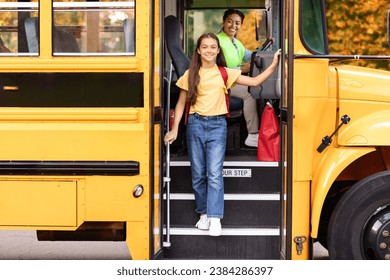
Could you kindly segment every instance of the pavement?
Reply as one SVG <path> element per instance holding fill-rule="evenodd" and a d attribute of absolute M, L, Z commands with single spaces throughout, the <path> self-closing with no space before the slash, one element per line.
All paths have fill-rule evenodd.
<path fill-rule="evenodd" d="M 0 260 L 84 260 L 130 260 L 130 255 L 126 243 L 127 242 L 118 242 L 72 241 L 38 241 L 36 235 L 36 231 L 24 231 L 0 230 Z"/>
<path fill-rule="evenodd" d="M 0 260 L 129 260 L 130 258 L 126 242 L 118 242 L 72 241 L 38 241 L 36 235 L 36 231 L 26 231 L 0 230 Z M 323 259 L 328 259 L 328 251 L 317 242 L 314 245 L 314 259 L 320 260 Z"/>

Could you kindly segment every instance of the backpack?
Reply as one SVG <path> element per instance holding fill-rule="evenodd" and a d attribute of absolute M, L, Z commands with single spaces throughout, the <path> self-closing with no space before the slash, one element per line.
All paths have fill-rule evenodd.
<path fill-rule="evenodd" d="M 218 67 L 218 68 L 220 72 L 224 82 L 225 86 L 227 85 L 228 75 L 225 67 L 219 66 Z M 189 115 L 190 103 L 188 102 L 186 103 L 185 112 L 185 120 L 184 124 L 187 124 L 188 116 Z M 227 112 L 226 117 L 230 117 L 229 102 L 229 94 L 225 94 L 225 99 L 227 108 Z"/>

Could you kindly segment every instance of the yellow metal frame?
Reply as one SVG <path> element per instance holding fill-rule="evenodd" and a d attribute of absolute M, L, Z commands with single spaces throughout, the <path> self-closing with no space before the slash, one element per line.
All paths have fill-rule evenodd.
<path fill-rule="evenodd" d="M 292 259 L 306 259 L 310 258 L 309 242 L 303 243 L 304 249 L 301 255 L 297 254 L 295 247 L 294 237 L 301 236 L 317 238 L 321 213 L 327 195 L 332 185 L 343 171 L 354 162 L 365 155 L 376 151 L 376 147 L 388 145 L 390 139 L 386 131 L 389 126 L 390 113 L 389 106 L 390 97 L 388 93 L 390 74 L 384 71 L 359 67 L 341 66 L 330 66 L 328 59 L 295 59 L 294 66 L 293 150 L 292 217 L 292 255 Z M 340 117 L 347 113 L 352 121 L 348 124 L 343 126 L 333 138 L 333 143 L 321 153 L 317 152 L 317 148 L 321 143 L 323 137 L 332 133 L 340 123 Z M 294 39 L 294 54 L 309 54 L 302 44 L 299 34 L 299 1 L 294 1 L 295 6 Z"/>
<path fill-rule="evenodd" d="M 0 225 L 0 229 L 76 230 L 84 221 L 122 221 L 126 223 L 126 239 L 132 259 L 148 259 L 161 249 L 160 215 L 161 201 L 160 187 L 161 181 L 161 124 L 152 123 L 153 109 L 161 105 L 160 72 L 160 43 L 160 1 L 154 1 L 154 10 L 150 6 L 150 1 L 136 0 L 136 56 L 110 57 L 52 57 L 52 17 L 51 0 L 40 0 L 40 32 L 41 42 L 51 42 L 47 44 L 40 44 L 40 55 L 35 57 L 0 57 L 0 73 L 19 72 L 112 72 L 133 72 L 144 73 L 144 108 L 0 108 L 0 160 L 75 161 L 122 161 L 131 160 L 140 162 L 140 174 L 135 176 L 0 176 Z M 328 59 L 310 59 L 294 60 L 294 66 L 293 151 L 293 164 L 292 185 L 292 212 L 287 214 L 292 218 L 291 251 L 292 259 L 308 259 L 310 255 L 310 242 L 303 243 L 302 255 L 295 249 L 294 237 L 300 236 L 316 238 L 323 204 L 330 187 L 343 170 L 359 158 L 374 151 L 374 145 L 385 145 L 390 139 L 380 131 L 389 126 L 385 120 L 390 119 L 386 102 L 390 101 L 389 95 L 380 97 L 380 90 L 387 85 L 390 76 L 382 71 L 360 69 L 354 72 L 345 67 L 341 81 L 335 67 L 329 66 Z M 320 155 L 316 150 L 323 136 L 331 134 L 339 123 L 339 116 L 349 113 L 354 121 L 341 129 L 332 144 Z M 309 54 L 303 45 L 299 36 L 299 1 L 294 1 L 294 47 L 291 51 L 295 54 Z M 363 80 L 365 85 L 378 81 L 377 100 L 371 100 L 373 88 L 357 85 L 354 79 Z M 135 185 L 142 185 L 145 191 L 139 199 L 132 195 Z M 7 204 L 1 201 L 2 197 L 7 198 Z M 358 98 L 371 102 L 358 102 Z M 78 145 L 69 146 L 72 142 Z M 154 218 L 151 222 L 151 212 Z"/>
<path fill-rule="evenodd" d="M 150 42 L 159 40 L 159 1 L 155 1 L 155 14 L 151 14 L 152 10 L 149 1 L 135 0 L 135 7 L 137 12 L 136 31 L 136 56 L 107 57 L 103 56 L 91 57 L 82 56 L 66 57 L 52 57 L 52 0 L 40 0 L 40 55 L 35 57 L 1 57 L 0 72 L 135 72 L 144 73 L 143 87 L 144 93 L 143 108 L 0 108 L 0 160 L 85 161 L 122 161 L 131 160 L 140 162 L 140 175 L 133 176 L 0 176 L 0 194 L 10 198 L 14 204 L 0 205 L 0 213 L 6 211 L 7 216 L 0 216 L 0 229 L 67 230 L 76 230 L 84 221 L 126 221 L 126 239 L 132 259 L 149 259 L 156 250 L 149 248 L 153 241 L 150 217 L 153 192 L 158 195 L 160 182 L 158 178 L 160 165 L 154 167 L 154 161 L 160 162 L 160 147 L 151 141 L 154 134 L 160 140 L 159 129 L 152 129 L 153 125 L 151 102 L 153 98 L 156 107 L 160 104 L 159 87 L 151 88 L 151 79 L 154 78 L 154 85 L 159 85 L 159 71 L 151 66 L 159 62 L 159 43 L 152 50 Z M 133 190 L 136 185 L 142 185 L 145 191 L 140 198 L 133 197 Z M 151 27 L 152 17 L 156 17 L 156 25 Z M 26 192 L 31 199 L 19 195 Z M 154 243 L 159 242 L 160 236 L 156 235 Z M 155 154 L 150 154 L 154 145 Z M 76 143 L 71 148 L 68 143 Z M 151 61 L 154 54 L 155 61 Z"/>

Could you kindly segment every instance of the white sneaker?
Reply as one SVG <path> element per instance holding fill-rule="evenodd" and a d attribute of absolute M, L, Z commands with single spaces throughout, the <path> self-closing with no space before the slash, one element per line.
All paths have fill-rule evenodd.
<path fill-rule="evenodd" d="M 208 230 L 210 226 L 210 221 L 206 214 L 201 214 L 200 217 L 199 221 L 196 223 L 195 227 L 196 227 L 201 230 Z"/>
<path fill-rule="evenodd" d="M 209 235 L 212 236 L 220 236 L 222 232 L 222 230 L 221 223 L 219 218 L 210 218 L 209 221 L 210 219 Z"/>
<path fill-rule="evenodd" d="M 258 146 L 258 138 L 259 134 L 257 133 L 251 133 L 253 134 L 248 134 L 248 135 L 244 143 L 245 143 L 246 146 L 255 147 L 257 148 Z"/>

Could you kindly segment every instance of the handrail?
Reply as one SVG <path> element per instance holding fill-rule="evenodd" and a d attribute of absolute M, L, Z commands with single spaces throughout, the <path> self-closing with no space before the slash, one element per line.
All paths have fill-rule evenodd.
<path fill-rule="evenodd" d="M 171 245 L 170 236 L 170 180 L 171 182 L 170 173 L 170 145 L 169 141 L 166 145 L 166 173 L 164 178 L 164 182 L 166 186 L 166 240 L 167 241 L 163 242 L 163 247 L 167 247 L 168 249 Z M 166 121 L 166 131 L 169 131 L 170 127 L 169 126 L 170 111 L 169 113 L 170 95 L 170 84 L 172 80 L 173 65 L 171 60 L 169 71 L 168 83 L 167 98 L 167 107 L 165 119 Z"/>

